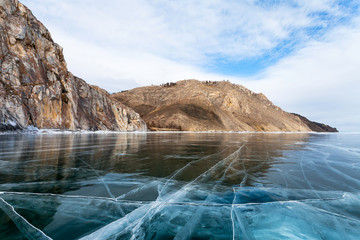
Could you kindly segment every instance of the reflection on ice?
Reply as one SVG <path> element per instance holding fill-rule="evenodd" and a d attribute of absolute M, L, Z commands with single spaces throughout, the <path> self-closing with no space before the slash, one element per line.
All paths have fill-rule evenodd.
<path fill-rule="evenodd" d="M 293 134 L 193 134 L 186 133 L 165 134 L 147 134 L 63 135 L 49 136 L 6 135 L 2 136 L 0 159 L 0 239 L 11 239 L 37 236 L 57 239 L 350 239 L 357 239 L 360 233 L 360 198 L 359 135 Z"/>

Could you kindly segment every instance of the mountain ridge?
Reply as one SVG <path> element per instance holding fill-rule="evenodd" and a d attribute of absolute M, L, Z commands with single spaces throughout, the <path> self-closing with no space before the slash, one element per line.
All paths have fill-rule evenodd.
<path fill-rule="evenodd" d="M 112 94 L 112 97 L 122 102 L 137 111 L 147 124 L 151 130 L 169 130 L 192 131 L 240 131 L 279 132 L 300 132 L 321 131 L 328 132 L 337 130 L 326 125 L 312 122 L 304 117 L 286 112 L 273 104 L 263 93 L 255 93 L 243 86 L 231 83 L 227 81 L 200 81 L 192 79 L 190 80 L 183 80 L 173 83 L 168 83 L 156 86 L 139 87 L 134 89 Z M 310 128 L 316 124 L 317 128 Z"/>

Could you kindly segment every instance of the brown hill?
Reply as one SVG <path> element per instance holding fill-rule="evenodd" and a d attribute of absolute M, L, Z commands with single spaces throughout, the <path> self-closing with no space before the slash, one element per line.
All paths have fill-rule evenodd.
<path fill-rule="evenodd" d="M 41 128 L 52 128 L 76 130 L 80 129 L 93 130 L 146 130 L 146 125 L 136 112 L 117 101 L 113 100 L 106 91 L 95 86 L 91 86 L 81 79 L 72 75 L 67 69 L 61 47 L 53 41 L 49 32 L 33 15 L 30 10 L 16 0 L 0 0 L 0 130 L 10 130 L 26 128 L 31 125 Z"/>
<path fill-rule="evenodd" d="M 302 117 L 285 112 L 278 107 L 274 105 L 262 94 L 257 94 L 240 85 L 232 84 L 226 81 L 216 82 L 209 81 L 203 82 L 195 80 L 185 80 L 174 83 L 170 83 L 159 86 L 142 87 L 113 94 L 112 97 L 122 102 L 135 110 L 144 119 L 151 130 L 173 130 L 196 131 L 283 131 L 287 132 L 306 131 L 326 131 L 329 129 L 314 129 L 309 126 L 310 121 L 304 122 Z"/>

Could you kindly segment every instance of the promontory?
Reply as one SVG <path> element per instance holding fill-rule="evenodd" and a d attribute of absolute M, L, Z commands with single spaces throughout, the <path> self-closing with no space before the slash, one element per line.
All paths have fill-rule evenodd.
<path fill-rule="evenodd" d="M 169 130 L 192 131 L 230 131 L 295 132 L 299 131 L 336 132 L 337 130 L 324 124 L 313 122 L 302 116 L 285 112 L 280 108 L 276 106 L 262 94 L 257 94 L 242 86 L 225 81 L 208 81 L 185 80 L 172 83 L 163 84 L 160 86 L 155 86 L 141 87 L 113 94 L 112 97 L 122 102 L 126 105 L 134 109 L 145 121 L 151 130 Z"/>

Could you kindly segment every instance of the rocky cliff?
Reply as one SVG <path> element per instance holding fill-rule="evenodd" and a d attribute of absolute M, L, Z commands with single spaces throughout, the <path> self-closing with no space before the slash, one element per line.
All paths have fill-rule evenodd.
<path fill-rule="evenodd" d="M 203 82 L 195 80 L 185 80 L 174 83 L 170 83 L 159 86 L 153 86 L 136 88 L 132 90 L 120 92 L 111 96 L 132 108 L 141 115 L 148 125 L 151 130 L 173 130 L 196 131 L 281 131 L 289 132 L 304 131 L 326 131 L 329 129 L 323 128 L 312 128 L 309 126 L 316 123 L 309 121 L 307 122 L 300 116 L 285 112 L 278 107 L 274 105 L 262 94 L 257 94 L 242 86 L 230 83 L 226 81 L 218 82 L 209 81 Z"/>
<path fill-rule="evenodd" d="M 119 131 L 146 130 L 146 125 L 136 112 L 119 102 L 112 99 L 106 91 L 95 86 L 91 86 L 81 79 L 72 75 L 67 69 L 61 47 L 53 41 L 49 32 L 33 15 L 30 10 L 16 0 L 0 0 L 0 130 L 7 130 L 22 129 L 31 125 L 40 128 L 51 128 L 77 130 L 81 129 L 90 130 L 115 130 Z"/>

